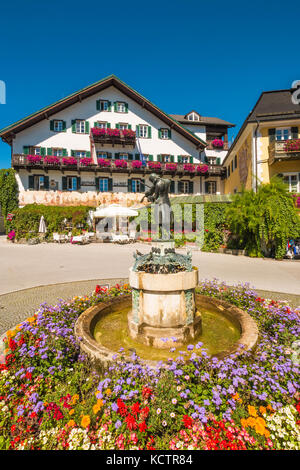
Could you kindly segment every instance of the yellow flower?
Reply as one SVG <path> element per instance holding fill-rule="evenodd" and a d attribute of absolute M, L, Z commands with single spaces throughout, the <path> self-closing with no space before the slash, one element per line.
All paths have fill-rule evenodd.
<path fill-rule="evenodd" d="M 96 414 L 99 412 L 100 408 L 101 407 L 97 404 L 96 403 L 93 407 L 93 411 L 95 415 Z"/>
<path fill-rule="evenodd" d="M 72 409 L 69 411 L 69 415 L 73 415 L 74 413 L 74 409 Z"/>
<path fill-rule="evenodd" d="M 89 426 L 91 421 L 90 418 L 90 416 L 88 415 L 84 415 L 82 418 L 81 422 L 81 426 L 85 428 Z"/>
<path fill-rule="evenodd" d="M 72 427 L 76 426 L 76 424 L 74 420 L 70 420 L 67 424 L 68 427 Z"/>
<path fill-rule="evenodd" d="M 239 399 L 239 395 L 237 392 L 236 394 L 231 397 L 235 400 L 238 400 Z"/>
<path fill-rule="evenodd" d="M 252 417 L 257 417 L 257 413 L 255 407 L 250 405 L 248 405 L 248 409 L 249 415 L 254 416 Z"/>
<path fill-rule="evenodd" d="M 256 421 L 253 417 L 249 417 L 247 420 L 249 426 L 251 427 L 255 427 L 256 423 Z"/>
<path fill-rule="evenodd" d="M 270 437 L 270 433 L 269 430 L 265 429 L 265 433 L 264 434 L 266 438 L 269 438 Z"/>
<path fill-rule="evenodd" d="M 259 410 L 261 414 L 264 414 L 262 415 L 266 414 L 267 409 L 265 407 L 261 406 L 260 406 Z"/>
<path fill-rule="evenodd" d="M 111 389 L 107 389 L 106 392 L 107 395 L 111 395 L 112 392 Z"/>
<path fill-rule="evenodd" d="M 255 430 L 258 434 L 263 435 L 265 434 L 265 427 L 259 423 L 256 423 L 255 428 Z"/>
<path fill-rule="evenodd" d="M 248 423 L 246 419 L 242 418 L 241 421 L 241 423 L 242 427 L 246 428 L 248 425 Z"/>
<path fill-rule="evenodd" d="M 74 394 L 71 401 L 71 402 L 74 406 L 79 399 L 79 395 L 78 394 Z"/>
<path fill-rule="evenodd" d="M 259 417 L 256 419 L 256 420 L 258 424 L 262 425 L 260 426 L 265 426 L 266 424 L 265 420 L 263 418 Z"/>

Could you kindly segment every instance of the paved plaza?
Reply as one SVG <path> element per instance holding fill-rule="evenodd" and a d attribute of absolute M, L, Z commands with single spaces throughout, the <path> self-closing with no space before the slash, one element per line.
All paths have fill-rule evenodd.
<path fill-rule="evenodd" d="M 145 253 L 149 251 L 149 245 L 138 243 L 128 245 L 98 244 L 92 244 L 81 246 L 66 244 L 43 243 L 39 245 L 10 244 L 3 235 L 0 239 L 0 334 L 24 319 L 37 308 L 41 302 L 55 303 L 59 299 L 67 300 L 75 295 L 82 295 L 91 293 L 97 282 L 108 283 L 112 284 L 128 278 L 128 269 L 133 263 L 133 255 L 136 250 Z M 300 262 L 293 260 L 278 261 L 270 259 L 257 259 L 226 254 L 208 253 L 193 250 L 193 264 L 198 267 L 200 278 L 205 279 L 211 279 L 216 278 L 224 281 L 230 285 L 247 282 L 253 287 L 261 291 L 270 291 L 283 294 L 277 294 L 277 298 L 286 298 L 286 294 L 293 294 L 296 305 L 300 304 L 300 272 Z M 182 248 L 179 252 L 185 252 Z"/>

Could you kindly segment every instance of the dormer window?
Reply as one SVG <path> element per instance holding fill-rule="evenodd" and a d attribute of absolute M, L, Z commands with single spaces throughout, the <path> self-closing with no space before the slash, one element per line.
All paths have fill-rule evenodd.
<path fill-rule="evenodd" d="M 197 113 L 193 111 L 191 112 L 190 113 L 186 115 L 186 119 L 190 121 L 199 121 L 200 119 L 200 115 Z"/>

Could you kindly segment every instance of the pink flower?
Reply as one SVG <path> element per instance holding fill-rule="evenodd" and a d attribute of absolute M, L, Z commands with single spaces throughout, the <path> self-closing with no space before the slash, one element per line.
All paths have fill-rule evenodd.
<path fill-rule="evenodd" d="M 221 139 L 214 139 L 212 142 L 212 146 L 216 148 L 223 148 L 224 144 L 223 140 Z"/>

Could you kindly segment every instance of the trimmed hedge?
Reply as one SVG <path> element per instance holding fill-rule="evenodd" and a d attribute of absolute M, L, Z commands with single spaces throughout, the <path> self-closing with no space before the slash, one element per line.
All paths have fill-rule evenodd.
<path fill-rule="evenodd" d="M 7 214 L 15 211 L 18 207 L 18 193 L 19 195 L 18 185 L 15 176 L 15 170 L 11 169 L 0 169 L 0 201 L 1 211 L 4 218 L 7 233 L 11 228 L 11 222 L 6 220 Z"/>

